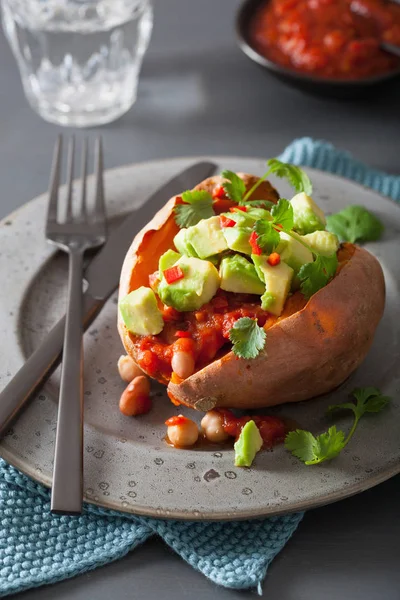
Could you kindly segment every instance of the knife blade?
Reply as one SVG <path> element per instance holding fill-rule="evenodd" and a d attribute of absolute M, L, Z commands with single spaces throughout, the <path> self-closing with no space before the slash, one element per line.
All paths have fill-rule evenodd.
<path fill-rule="evenodd" d="M 88 265 L 84 277 L 89 286 L 83 297 L 84 329 L 88 328 L 100 311 L 105 302 L 118 286 L 120 271 L 124 257 L 134 236 L 148 221 L 145 212 L 139 207 L 128 215 L 119 227 L 112 231 L 107 242 Z M 65 322 L 64 316 L 52 329 L 41 344 L 31 355 L 17 373 L 0 393 L 0 437 L 6 433 L 15 418 L 35 391 L 58 364 L 62 352 Z M 200 162 L 189 167 L 176 175 L 148 198 L 145 204 L 151 204 L 154 213 L 160 209 L 170 197 L 193 187 L 199 182 L 215 172 L 216 164 L 209 162 Z"/>

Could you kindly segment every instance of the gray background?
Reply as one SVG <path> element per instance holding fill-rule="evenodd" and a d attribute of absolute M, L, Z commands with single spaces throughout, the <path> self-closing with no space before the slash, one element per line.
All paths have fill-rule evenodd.
<path fill-rule="evenodd" d="M 202 154 L 229 154 L 270 157 L 279 153 L 293 138 L 305 136 L 327 139 L 375 167 L 399 174 L 400 82 L 374 96 L 346 102 L 304 95 L 265 75 L 236 49 L 232 20 L 239 2 L 231 0 L 155 0 L 155 30 L 142 70 L 138 102 L 132 110 L 117 122 L 103 128 L 107 167 L 155 158 Z M 284 600 L 400 600 L 400 572 L 398 566 L 400 551 L 400 481 L 398 477 L 363 495 L 308 513 L 293 538 L 272 565 L 263 588 L 263 597 Z M 72 580 L 18 595 L 26 600 L 58 598 L 79 600 L 93 598 L 185 600 L 191 597 L 225 599 L 257 597 L 254 592 L 235 592 L 219 588 L 194 571 L 157 540 L 152 540 L 119 562 Z M 45 190 L 48 180 L 51 151 L 58 128 L 44 122 L 31 111 L 24 98 L 15 63 L 5 39 L 0 36 L 0 218 Z"/>

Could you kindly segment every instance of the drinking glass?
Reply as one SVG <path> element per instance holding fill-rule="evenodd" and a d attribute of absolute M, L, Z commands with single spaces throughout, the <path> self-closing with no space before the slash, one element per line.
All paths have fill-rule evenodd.
<path fill-rule="evenodd" d="M 18 64 L 25 93 L 30 104 L 45 120 L 62 125 L 82 127 L 104 124 L 117 118 L 130 109 L 136 99 L 138 79 L 143 57 L 148 45 L 152 31 L 153 15 L 151 0 L 2 0 L 2 18 L 4 30 Z"/>

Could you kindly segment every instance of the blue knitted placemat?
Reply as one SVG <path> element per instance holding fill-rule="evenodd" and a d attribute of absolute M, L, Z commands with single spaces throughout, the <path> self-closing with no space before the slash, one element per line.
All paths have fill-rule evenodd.
<path fill-rule="evenodd" d="M 0 459 L 0 597 L 33 587 L 51 583 L 80 574 L 121 557 L 156 533 L 187 562 L 214 582 L 226 587 L 239 589 L 257 587 L 259 591 L 269 565 L 294 532 L 302 518 L 300 513 L 260 520 L 216 523 L 169 521 L 138 517 L 106 510 L 87 504 L 82 517 L 54 516 L 50 514 L 50 499 L 48 490 L 34 482 Z M 305 165 L 336 173 L 364 184 L 396 200 L 400 200 L 400 177 L 392 176 L 370 169 L 344 152 L 338 151 L 328 143 L 302 138 L 289 145 L 280 157 L 284 161 Z"/>

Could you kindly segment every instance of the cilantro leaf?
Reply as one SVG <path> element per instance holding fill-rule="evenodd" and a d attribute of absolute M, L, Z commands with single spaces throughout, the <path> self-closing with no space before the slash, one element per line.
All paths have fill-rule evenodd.
<path fill-rule="evenodd" d="M 267 161 L 269 168 L 269 174 L 273 173 L 280 178 L 286 178 L 297 192 L 304 192 L 308 195 L 311 195 L 312 191 L 312 184 L 307 174 L 303 170 L 296 166 L 288 163 L 284 163 L 277 159 L 274 158 Z"/>
<path fill-rule="evenodd" d="M 262 327 L 258 326 L 257 321 L 248 317 L 244 317 L 237 320 L 229 333 L 229 338 L 233 345 L 232 350 L 237 357 L 245 359 L 255 359 L 265 346 L 266 336 L 266 332 Z"/>
<path fill-rule="evenodd" d="M 189 227 L 195 225 L 200 221 L 211 217 L 215 215 L 212 205 L 213 200 L 210 194 L 204 190 L 189 190 L 181 194 L 181 198 L 185 204 L 178 204 L 174 207 L 175 219 L 177 225 L 181 228 Z"/>
<path fill-rule="evenodd" d="M 354 422 L 346 438 L 342 430 L 337 430 L 335 426 L 330 427 L 328 431 L 316 437 L 310 432 L 303 430 L 297 430 L 288 433 L 285 439 L 285 445 L 287 449 L 291 451 L 293 455 L 303 461 L 306 465 L 317 464 L 333 458 L 338 455 L 343 448 L 349 443 L 357 427 L 359 421 L 362 416 L 367 413 L 376 413 L 381 411 L 390 401 L 389 397 L 382 395 L 379 389 L 371 387 L 353 389 L 352 394 L 356 400 L 356 403 L 350 402 L 330 406 L 327 413 L 332 413 L 338 410 L 351 410 L 354 415 Z"/>
<path fill-rule="evenodd" d="M 382 222 L 373 214 L 363 207 L 355 205 L 347 207 L 338 213 L 327 217 L 327 229 L 338 236 L 343 241 L 347 241 L 353 243 L 357 241 L 363 242 L 374 241 L 380 238 L 384 229 Z"/>
<path fill-rule="evenodd" d="M 336 426 L 331 426 L 327 432 L 321 434 L 316 437 L 310 432 L 303 430 L 297 430 L 288 433 L 285 439 L 285 447 L 292 452 L 292 454 L 301 460 L 307 465 L 318 464 L 327 460 L 330 460 L 338 455 L 344 446 L 344 432 L 336 429 Z"/>
<path fill-rule="evenodd" d="M 255 222 L 254 229 L 258 236 L 257 241 L 258 246 L 267 254 L 273 252 L 280 242 L 280 237 L 278 232 L 273 228 L 272 223 L 264 219 L 260 219 Z"/>
<path fill-rule="evenodd" d="M 327 285 L 327 284 L 336 271 L 338 263 L 336 253 L 328 257 L 317 255 L 314 262 L 305 264 L 300 269 L 298 275 L 301 282 L 301 290 L 305 297 L 309 298 L 319 290 Z"/>
<path fill-rule="evenodd" d="M 246 187 L 244 181 L 235 173 L 229 170 L 224 170 L 221 174 L 223 178 L 229 181 L 223 181 L 222 185 L 229 199 L 239 204 L 241 204 L 243 200 L 243 197 L 246 191 Z"/>
<path fill-rule="evenodd" d="M 354 414 L 357 421 L 366 413 L 376 413 L 381 411 L 387 405 L 390 400 L 390 397 L 382 395 L 379 389 L 372 387 L 368 387 L 364 388 L 357 388 L 353 390 L 352 395 L 356 398 L 356 403 L 348 402 L 350 403 L 344 403 L 337 405 L 333 405 L 328 408 L 328 413 L 340 410 L 351 410 Z"/>
<path fill-rule="evenodd" d="M 288 200 L 281 198 L 277 204 L 273 206 L 271 210 L 271 214 L 273 218 L 273 223 L 281 225 L 283 230 L 293 230 L 294 221 L 293 208 L 291 204 Z"/>

